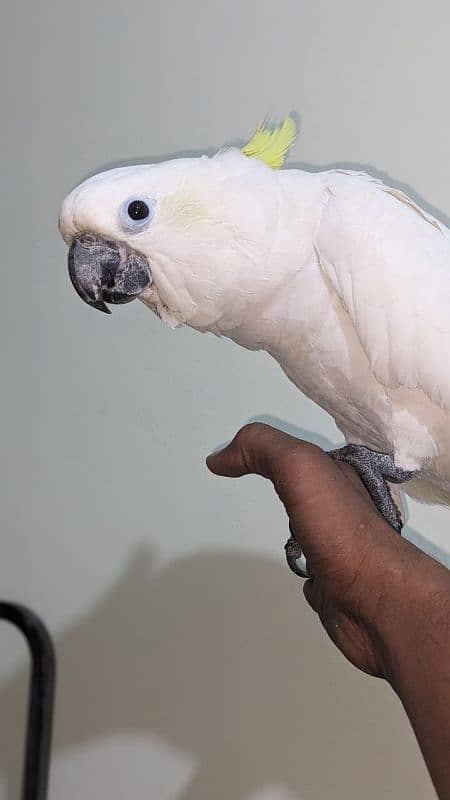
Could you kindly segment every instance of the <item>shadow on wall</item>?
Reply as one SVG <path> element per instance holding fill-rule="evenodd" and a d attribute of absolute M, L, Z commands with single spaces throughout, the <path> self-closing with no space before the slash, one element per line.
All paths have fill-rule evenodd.
<path fill-rule="evenodd" d="M 153 733 L 198 759 L 199 769 L 189 785 L 178 795 L 178 800 L 245 800 L 264 787 L 280 785 L 300 800 L 378 800 L 382 797 L 434 798 L 434 794 L 402 711 L 387 685 L 356 672 L 331 645 L 301 595 L 301 583 L 280 563 L 239 551 L 207 552 L 183 558 L 156 572 L 152 555 L 144 548 L 136 552 L 119 580 L 83 619 L 56 637 L 60 675 L 55 736 L 55 752 L 119 732 Z M 26 680 L 25 665 L 0 690 L 1 725 L 0 766 L 8 780 L 10 800 L 18 796 L 17 754 L 14 748 L 19 737 L 17 712 Z"/>

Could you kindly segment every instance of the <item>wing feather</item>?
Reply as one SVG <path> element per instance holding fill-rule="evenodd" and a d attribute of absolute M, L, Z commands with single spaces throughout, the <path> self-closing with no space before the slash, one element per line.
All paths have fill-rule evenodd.
<path fill-rule="evenodd" d="M 321 221 L 315 242 L 321 266 L 350 317 L 378 381 L 387 387 L 421 388 L 435 404 L 450 411 L 450 231 L 440 222 L 421 208 L 405 194 L 365 174 L 340 170 L 328 172 L 328 184 Z"/>

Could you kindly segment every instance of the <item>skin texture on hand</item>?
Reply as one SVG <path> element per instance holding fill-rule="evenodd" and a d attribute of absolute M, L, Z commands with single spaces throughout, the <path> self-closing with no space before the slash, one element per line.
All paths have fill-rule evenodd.
<path fill-rule="evenodd" d="M 227 448 L 208 457 L 207 464 L 212 473 L 232 478 L 255 473 L 270 480 L 286 510 L 292 534 L 303 550 L 311 577 L 304 584 L 305 598 L 318 615 L 330 638 L 352 664 L 369 674 L 387 679 L 401 699 L 412 724 L 440 798 L 450 800 L 450 572 L 393 531 L 378 513 L 357 473 L 347 464 L 334 461 L 319 448 L 262 424 L 254 423 L 243 428 Z"/>

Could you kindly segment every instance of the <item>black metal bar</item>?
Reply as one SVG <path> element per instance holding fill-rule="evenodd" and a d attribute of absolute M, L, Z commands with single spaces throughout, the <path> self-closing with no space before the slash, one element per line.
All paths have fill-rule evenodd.
<path fill-rule="evenodd" d="M 28 713 L 22 783 L 22 800 L 46 800 L 47 795 L 51 748 L 56 667 L 56 658 L 52 639 L 45 625 L 33 611 L 19 604 L 0 602 L 0 619 L 4 619 L 19 628 L 27 641 L 31 656 L 31 674 L 29 688 Z"/>

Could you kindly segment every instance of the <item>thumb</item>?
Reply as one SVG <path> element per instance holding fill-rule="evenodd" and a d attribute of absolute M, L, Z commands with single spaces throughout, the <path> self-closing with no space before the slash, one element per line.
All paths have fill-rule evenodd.
<path fill-rule="evenodd" d="M 241 429 L 230 444 L 221 451 L 207 457 L 207 467 L 215 474 L 228 477 L 238 477 L 249 474 L 257 474 L 271 481 L 289 516 L 294 537 L 299 540 L 303 551 L 312 566 L 322 563 L 324 558 L 331 564 L 347 565 L 351 572 L 352 551 L 361 553 L 368 543 L 373 544 L 374 537 L 379 541 L 380 529 L 391 531 L 379 516 L 369 497 L 356 477 L 349 479 L 348 471 L 344 469 L 319 448 L 261 423 L 253 423 Z M 377 523 L 375 532 L 373 523 Z"/>
<path fill-rule="evenodd" d="M 294 527 L 299 520 L 302 506 L 306 498 L 314 499 L 317 494 L 317 487 L 323 489 L 325 475 L 336 468 L 327 455 L 316 446 L 293 437 L 268 425 L 260 423 L 251 423 L 240 430 L 229 445 L 222 450 L 207 457 L 207 465 L 212 473 L 227 477 L 238 477 L 249 474 L 259 475 L 270 480 L 285 507 Z M 330 477 L 325 483 L 329 487 Z"/>
<path fill-rule="evenodd" d="M 290 518 L 290 529 L 293 536 L 298 538 L 302 530 L 302 548 L 307 556 L 309 549 L 309 532 L 304 525 L 304 505 L 314 505 L 317 494 L 317 486 L 322 487 L 320 473 L 330 466 L 333 471 L 335 468 L 333 461 L 318 448 L 265 424 L 252 423 L 241 429 L 229 445 L 220 451 L 207 457 L 207 466 L 214 474 L 233 478 L 251 474 L 259 475 L 271 481 Z M 318 494 L 322 494 L 321 487 Z"/>
<path fill-rule="evenodd" d="M 227 477 L 239 477 L 249 474 L 256 474 L 269 479 L 276 484 L 276 465 L 281 457 L 294 447 L 298 448 L 300 441 L 270 426 L 260 423 L 250 423 L 242 428 L 236 435 L 230 444 L 218 452 L 209 455 L 206 460 L 207 466 L 212 473 Z"/>

